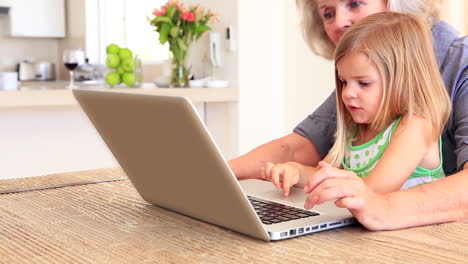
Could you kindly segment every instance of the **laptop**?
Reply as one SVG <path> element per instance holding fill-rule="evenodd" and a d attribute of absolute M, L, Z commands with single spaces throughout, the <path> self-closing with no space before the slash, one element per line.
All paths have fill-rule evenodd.
<path fill-rule="evenodd" d="M 87 90 L 73 90 L 73 94 L 142 198 L 151 204 L 259 239 L 269 241 L 286 239 L 349 225 L 356 222 L 348 210 L 336 207 L 333 202 L 325 203 L 310 210 L 304 210 L 303 206 L 306 196 L 300 189 L 293 189 L 288 197 L 283 197 L 281 190 L 276 189 L 271 182 L 256 180 L 238 181 L 189 100 L 183 97 L 176 97 Z"/>

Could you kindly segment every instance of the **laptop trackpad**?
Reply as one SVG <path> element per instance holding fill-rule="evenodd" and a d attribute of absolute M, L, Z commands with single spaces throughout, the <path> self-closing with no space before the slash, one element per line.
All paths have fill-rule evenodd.
<path fill-rule="evenodd" d="M 302 189 L 296 188 L 292 188 L 288 197 L 283 196 L 282 189 L 277 189 L 272 183 L 268 181 L 256 180 L 243 180 L 239 181 L 242 188 L 246 194 L 256 197 L 281 203 L 300 208 L 303 208 L 306 197 Z"/>

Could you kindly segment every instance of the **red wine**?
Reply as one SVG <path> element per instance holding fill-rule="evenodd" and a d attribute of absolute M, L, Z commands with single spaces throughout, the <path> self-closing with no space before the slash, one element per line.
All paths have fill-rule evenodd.
<path fill-rule="evenodd" d="M 78 63 L 64 63 L 65 66 L 68 70 L 73 71 L 78 65 Z"/>

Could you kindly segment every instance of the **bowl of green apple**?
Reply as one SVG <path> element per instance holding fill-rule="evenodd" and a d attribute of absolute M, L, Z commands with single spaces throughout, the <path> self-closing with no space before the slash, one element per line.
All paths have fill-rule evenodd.
<path fill-rule="evenodd" d="M 105 80 L 108 87 L 114 88 L 141 87 L 142 79 L 142 69 L 141 60 L 128 48 L 123 47 L 123 49 L 116 44 L 112 43 L 106 47 L 106 60 L 107 72 L 105 76 Z"/>

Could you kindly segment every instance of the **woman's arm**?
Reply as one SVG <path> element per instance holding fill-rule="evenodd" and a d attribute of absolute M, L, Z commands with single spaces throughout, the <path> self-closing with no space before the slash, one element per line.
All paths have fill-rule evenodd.
<path fill-rule="evenodd" d="M 231 168 L 238 179 L 263 179 L 261 169 L 266 166 L 266 162 L 281 163 L 292 161 L 307 165 L 316 165 L 320 159 L 320 156 L 313 143 L 306 138 L 296 133 L 291 133 L 291 134 L 267 143 L 258 147 L 246 154 L 232 160 L 228 162 Z"/>
<path fill-rule="evenodd" d="M 314 206 L 330 200 L 336 200 L 335 204 L 340 207 L 349 209 L 359 222 L 370 230 L 391 230 L 424 225 L 457 221 L 468 222 L 468 193 L 465 188 L 468 184 L 468 162 L 464 166 L 464 170 L 440 180 L 402 191 L 398 191 L 385 194 L 379 194 L 372 190 L 363 180 L 352 172 L 337 169 L 322 162 L 318 165 L 322 168 L 306 185 L 304 189 L 309 195 L 305 203 L 305 208 L 310 209 Z"/>
<path fill-rule="evenodd" d="M 388 195 L 389 204 L 392 206 L 391 210 L 395 214 L 388 219 L 387 229 L 397 229 L 416 226 L 457 221 L 462 222 L 468 222 L 468 192 L 465 190 L 468 185 L 468 167 L 466 162 L 463 170 L 455 174 L 434 182 L 409 189 L 404 191 L 392 193 Z"/>

